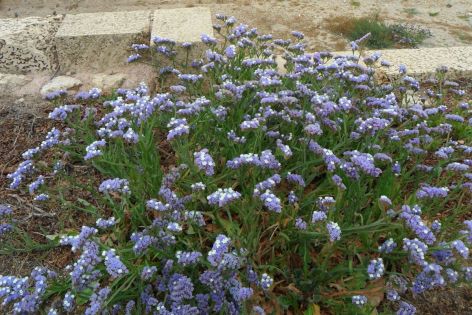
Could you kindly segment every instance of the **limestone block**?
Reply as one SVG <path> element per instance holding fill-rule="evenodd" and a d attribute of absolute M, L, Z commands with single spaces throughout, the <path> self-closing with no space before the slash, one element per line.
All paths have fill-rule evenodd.
<path fill-rule="evenodd" d="M 451 78 L 464 76 L 468 77 L 472 76 L 472 46 L 461 46 L 459 47 L 445 47 L 431 48 L 409 49 L 398 49 L 380 50 L 381 54 L 381 59 L 389 61 L 392 65 L 389 69 L 383 70 L 387 76 L 393 78 L 398 76 L 398 69 L 400 64 L 406 65 L 408 71 L 408 75 L 421 79 L 427 78 L 434 74 L 437 68 L 441 66 L 446 66 L 449 68 L 448 77 Z M 336 55 L 352 54 L 352 52 L 335 52 Z M 371 55 L 375 51 L 367 51 L 362 55 Z"/>
<path fill-rule="evenodd" d="M 408 75 L 418 78 L 426 78 L 434 74 L 437 68 L 441 66 L 446 66 L 450 69 L 449 73 L 449 77 L 468 76 L 472 75 L 472 46 L 465 46 L 463 47 L 445 47 L 431 48 L 409 49 L 401 49 L 381 50 L 382 58 L 392 63 L 392 67 L 386 71 L 386 74 L 393 77 L 397 75 L 399 65 L 403 64 L 407 67 Z"/>
<path fill-rule="evenodd" d="M 109 12 L 87 13 L 71 15 L 66 15 L 56 35 L 56 44 L 59 64 L 61 72 L 84 70 L 104 71 L 125 64 L 127 57 L 130 53 L 130 44 L 142 42 L 148 38 L 150 29 L 150 11 L 131 11 L 129 12 Z"/>
<path fill-rule="evenodd" d="M 287 72 L 286 68 L 285 67 L 286 61 L 283 57 L 282 55 L 275 55 L 275 59 L 277 66 L 277 71 L 281 74 L 286 74 Z"/>
<path fill-rule="evenodd" d="M 44 71 L 54 71 L 56 67 L 54 39 L 54 35 L 58 28 L 62 16 L 55 17 L 30 17 L 19 19 L 0 19 L 0 71 L 6 73 L 22 74 L 31 72 Z"/>
<path fill-rule="evenodd" d="M 154 11 L 152 27 L 151 28 L 151 46 L 154 45 L 152 39 L 157 36 L 174 40 L 176 43 L 177 60 L 181 61 L 186 59 L 187 50 L 179 46 L 183 43 L 192 43 L 192 48 L 190 51 L 189 60 L 194 59 L 201 58 L 207 46 L 201 42 L 201 35 L 204 34 L 214 37 L 210 9 L 206 7 L 190 7 L 192 8 L 162 9 Z"/>
<path fill-rule="evenodd" d="M 75 78 L 67 76 L 59 76 L 54 78 L 43 86 L 40 91 L 40 93 L 43 97 L 47 95 L 48 93 L 60 90 L 67 90 L 79 87 L 83 84 L 82 83 L 81 81 Z"/>

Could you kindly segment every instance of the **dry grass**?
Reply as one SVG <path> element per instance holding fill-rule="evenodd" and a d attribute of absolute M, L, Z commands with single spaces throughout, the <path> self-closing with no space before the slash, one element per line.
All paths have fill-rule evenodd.
<path fill-rule="evenodd" d="M 472 43 L 472 34 L 469 32 L 464 31 L 460 30 L 454 30 L 450 31 L 450 33 L 451 35 L 457 37 L 461 42 L 469 44 Z"/>
<path fill-rule="evenodd" d="M 345 36 L 354 28 L 356 20 L 355 18 L 347 16 L 332 16 L 325 19 L 324 20 L 324 24 L 327 30 L 328 29 L 332 33 Z"/>

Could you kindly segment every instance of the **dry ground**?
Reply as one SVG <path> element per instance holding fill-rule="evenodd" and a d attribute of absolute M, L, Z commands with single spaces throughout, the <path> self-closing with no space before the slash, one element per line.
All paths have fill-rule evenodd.
<path fill-rule="evenodd" d="M 295 29 L 304 32 L 307 36 L 309 50 L 342 50 L 346 48 L 346 40 L 329 32 L 324 19 L 335 16 L 363 16 L 377 13 L 388 22 L 404 22 L 418 24 L 431 30 L 434 36 L 422 45 L 426 47 L 445 46 L 458 46 L 472 44 L 472 27 L 470 19 L 472 15 L 472 0 L 396 0 L 392 1 L 376 0 L 133 0 L 0 0 L 0 17 L 22 17 L 36 15 L 42 16 L 53 14 L 131 10 L 151 10 L 161 8 L 203 6 L 210 7 L 213 13 L 219 12 L 235 16 L 242 22 L 257 27 L 264 33 L 271 33 L 277 36 L 288 36 L 289 32 Z"/>

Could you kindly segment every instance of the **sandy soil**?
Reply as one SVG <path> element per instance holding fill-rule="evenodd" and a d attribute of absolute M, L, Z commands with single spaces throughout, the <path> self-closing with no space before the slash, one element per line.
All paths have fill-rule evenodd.
<path fill-rule="evenodd" d="M 346 40 L 330 33 L 327 29 L 325 19 L 334 16 L 363 16 L 378 13 L 388 22 L 404 22 L 416 24 L 429 28 L 434 35 L 422 45 L 426 47 L 447 46 L 459 46 L 472 44 L 472 0 L 396 0 L 392 1 L 374 0 L 219 0 L 79 0 L 0 0 L 0 17 L 21 17 L 37 15 L 42 16 L 54 14 L 108 11 L 135 10 L 149 10 L 161 8 L 201 6 L 209 6 L 214 14 L 220 12 L 236 16 L 241 22 L 257 27 L 264 33 L 271 33 L 277 36 L 287 36 L 290 31 L 296 29 L 304 32 L 307 38 L 309 50 L 341 50 L 346 48 Z"/>

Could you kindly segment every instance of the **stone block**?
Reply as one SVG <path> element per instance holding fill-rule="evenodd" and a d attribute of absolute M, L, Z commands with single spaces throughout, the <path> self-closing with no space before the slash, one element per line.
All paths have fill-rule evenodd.
<path fill-rule="evenodd" d="M 19 19 L 0 19 L 0 71 L 5 73 L 22 74 L 40 71 L 54 71 L 56 68 L 56 64 L 54 40 L 54 36 L 58 28 L 62 15 L 55 17 L 30 17 Z"/>
<path fill-rule="evenodd" d="M 55 77 L 50 81 L 43 86 L 42 87 L 40 91 L 40 94 L 44 97 L 49 93 L 61 90 L 68 91 L 66 90 L 77 88 L 81 86 L 82 85 L 81 81 L 75 78 L 67 76 L 57 76 L 59 77 Z"/>
<path fill-rule="evenodd" d="M 196 59 L 202 57 L 204 52 L 208 47 L 201 42 L 201 35 L 204 34 L 214 37 L 210 9 L 206 7 L 190 7 L 192 8 L 162 9 L 154 11 L 153 17 L 153 21 L 151 29 L 151 46 L 154 45 L 152 39 L 157 36 L 174 40 L 176 43 L 177 60 L 181 61 L 186 59 L 187 54 L 187 50 L 181 47 L 181 43 L 192 43 L 192 48 L 190 51 L 189 59 Z"/>
<path fill-rule="evenodd" d="M 127 58 L 130 54 L 130 48 L 131 44 L 148 40 L 150 29 L 150 11 L 131 11 L 129 12 L 110 12 L 88 13 L 70 15 L 66 15 L 55 37 L 57 50 L 58 60 L 61 72 L 85 70 L 101 71 L 125 64 Z"/>
<path fill-rule="evenodd" d="M 428 78 L 435 73 L 436 69 L 441 66 L 449 67 L 448 78 L 467 77 L 472 77 L 472 46 L 461 46 L 459 47 L 444 47 L 430 48 L 408 49 L 396 49 L 380 50 L 382 60 L 390 61 L 391 67 L 387 69 L 383 68 L 379 71 L 390 78 L 398 77 L 398 73 L 399 65 L 404 64 L 407 68 L 407 74 L 418 79 Z M 334 52 L 335 55 L 342 55 L 353 54 L 349 51 L 344 51 L 340 52 Z M 365 51 L 362 55 L 368 56 L 376 51 Z"/>
<path fill-rule="evenodd" d="M 447 66 L 449 69 L 449 77 L 456 77 L 465 76 L 470 77 L 472 74 L 472 46 L 465 46 L 461 47 L 445 47 L 431 48 L 382 50 L 382 58 L 392 63 L 392 67 L 387 71 L 387 75 L 395 76 L 398 72 L 398 66 L 403 63 L 407 68 L 409 75 L 419 78 L 424 78 L 429 77 L 434 74 L 437 68 L 441 66 Z"/>

